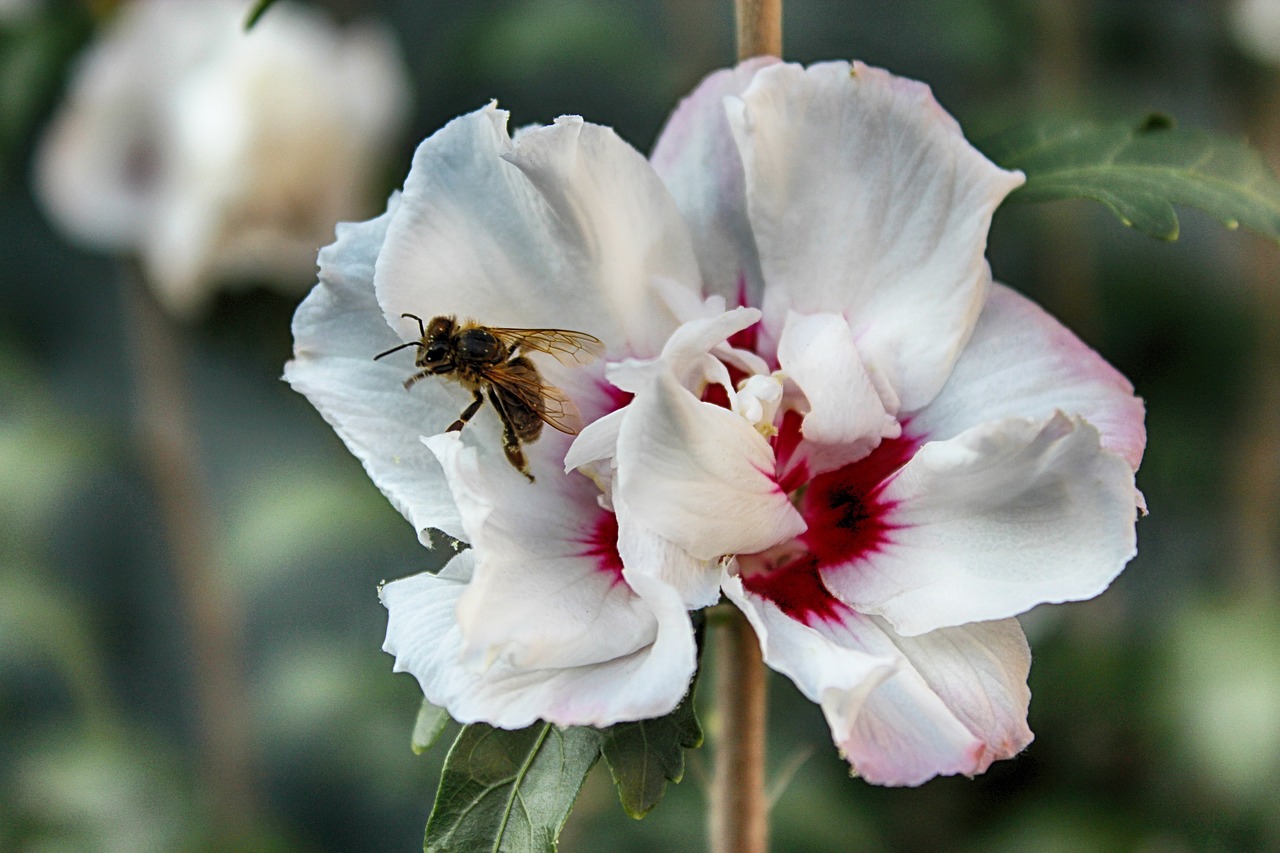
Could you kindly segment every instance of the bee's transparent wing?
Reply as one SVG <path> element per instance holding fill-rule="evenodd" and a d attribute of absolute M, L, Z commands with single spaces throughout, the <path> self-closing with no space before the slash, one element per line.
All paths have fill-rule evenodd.
<path fill-rule="evenodd" d="M 605 346 L 598 338 L 585 333 L 559 329 L 484 328 L 512 349 L 532 350 L 549 354 L 562 363 L 571 366 L 589 364 L 604 354 Z"/>
<path fill-rule="evenodd" d="M 486 380 L 507 394 L 517 397 L 528 410 L 532 412 L 545 423 L 566 434 L 576 435 L 582 427 L 580 412 L 570 398 L 558 388 L 540 380 L 535 373 L 511 369 L 509 362 L 487 368 L 484 374 Z"/>

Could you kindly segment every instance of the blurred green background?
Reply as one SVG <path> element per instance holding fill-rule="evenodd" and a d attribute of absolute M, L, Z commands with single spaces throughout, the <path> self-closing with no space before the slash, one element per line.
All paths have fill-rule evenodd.
<path fill-rule="evenodd" d="M 291 350 L 290 317 L 298 299 L 262 287 L 220 296 L 207 316 L 179 327 L 175 361 L 194 408 L 191 495 L 219 571 L 192 599 L 170 556 L 177 541 L 152 482 L 153 460 L 138 428 L 127 266 L 68 244 L 39 213 L 31 191 L 31 150 L 62 89 L 68 62 L 113 4 L 48 1 L 0 23 L 0 851 L 272 850 L 374 851 L 419 849 L 445 745 L 416 757 L 408 747 L 420 693 L 380 650 L 385 622 L 376 583 L 426 568 L 430 558 L 318 414 L 278 379 Z M 775 851 L 1280 851 L 1280 521 L 1280 250 L 1185 211 L 1181 241 L 1166 245 L 1127 231 L 1102 210 L 1084 203 L 1002 208 L 994 225 L 989 252 L 997 277 L 1038 299 L 1128 375 L 1148 404 L 1149 451 L 1138 477 L 1152 514 L 1139 524 L 1140 555 L 1100 599 L 1027 615 L 1033 650 L 1031 725 L 1038 737 L 1025 754 L 974 780 L 941 779 L 912 790 L 877 789 L 849 778 L 817 709 L 780 677 L 771 682 L 771 770 L 779 783 L 773 827 Z M 1231 4 L 1198 0 L 786 0 L 784 34 L 788 59 L 858 58 L 928 82 L 974 141 L 1029 113 L 1062 112 L 1114 119 L 1162 109 L 1185 124 L 1248 137 L 1280 163 L 1280 71 L 1245 55 L 1228 26 Z M 472 0 L 466 3 L 338 0 L 323 4 L 340 20 L 379 16 L 392 25 L 415 83 L 411 126 L 374 196 L 402 182 L 415 143 L 453 116 L 497 97 L 517 126 L 573 112 L 607 125 L 647 152 L 674 103 L 707 72 L 734 60 L 730 0 Z M 625 817 L 602 768 L 595 770 L 562 838 L 562 851 L 699 850 L 702 845 L 707 749 L 691 753 L 687 777 L 644 822 Z M 199 632 L 225 639 L 223 660 L 201 657 Z"/>

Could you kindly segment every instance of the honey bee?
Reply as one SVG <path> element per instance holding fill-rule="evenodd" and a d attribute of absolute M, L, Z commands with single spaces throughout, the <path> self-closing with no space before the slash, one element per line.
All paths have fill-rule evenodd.
<path fill-rule="evenodd" d="M 473 399 L 446 431 L 460 431 L 481 408 L 487 396 L 502 423 L 504 452 L 509 463 L 533 482 L 522 446 L 538 439 L 544 423 L 573 436 L 580 429 L 580 416 L 574 404 L 561 390 L 543 380 L 535 364 L 524 353 L 535 351 L 545 353 L 568 365 L 588 364 L 604 352 L 604 343 L 590 334 L 558 329 L 499 328 L 484 326 L 468 321 L 459 323 L 454 316 L 439 316 L 426 323 L 417 315 L 406 313 L 400 316 L 418 321 L 421 339 L 401 344 L 375 356 L 375 360 L 409 347 L 418 347 L 415 365 L 419 369 L 403 382 L 406 389 L 429 376 L 447 376 L 472 392 Z"/>

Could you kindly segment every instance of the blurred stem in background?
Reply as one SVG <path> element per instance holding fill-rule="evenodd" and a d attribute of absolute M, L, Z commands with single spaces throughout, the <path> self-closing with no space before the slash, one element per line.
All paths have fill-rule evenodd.
<path fill-rule="evenodd" d="M 1052 312 L 1086 341 L 1097 346 L 1101 322 L 1098 311 L 1095 278 L 1095 258 L 1079 206 L 1058 203 L 1040 206 L 1041 239 L 1036 248 L 1038 277 L 1043 284 L 1044 297 Z M 1043 111 L 1069 115 L 1079 112 L 1079 95 L 1086 90 L 1088 3 L 1080 0 L 1035 0 L 1033 6 L 1037 63 L 1031 103 L 1040 104 Z"/>
<path fill-rule="evenodd" d="M 1270 242 L 1254 239 L 1246 258 L 1246 274 L 1253 317 L 1251 359 L 1243 409 L 1245 413 L 1232 479 L 1236 506 L 1231 516 L 1235 527 L 1231 540 L 1235 549 L 1232 593 L 1243 600 L 1274 600 L 1278 593 L 1277 572 L 1280 567 L 1280 546 L 1276 508 L 1280 505 L 1280 331 L 1280 248 Z M 1272 69 L 1267 83 L 1257 95 L 1247 136 L 1256 145 L 1273 170 L 1280 170 L 1280 71 Z"/>
<path fill-rule="evenodd" d="M 674 80 L 684 83 L 699 80 L 707 73 L 707 69 L 716 68 L 724 64 L 724 58 L 713 39 L 708 38 L 707 34 L 716 31 L 719 11 L 718 4 L 688 2 L 688 0 L 660 0 L 663 37 L 671 47 L 669 52 Z M 677 87 L 677 91 L 691 88 L 691 84 Z"/>
<path fill-rule="evenodd" d="M 137 262 L 126 263 L 122 288 L 133 375 L 138 451 L 151 481 L 163 525 L 170 562 L 180 599 L 178 604 L 190 645 L 189 666 L 199 744 L 201 790 L 209 799 L 204 805 L 214 836 L 228 843 L 249 837 L 257 816 L 251 766 L 250 711 L 236 641 L 242 621 L 233 596 L 228 595 L 217 557 L 214 518 L 203 473 L 186 371 L 188 348 L 179 324 L 161 309 Z"/>
<path fill-rule="evenodd" d="M 712 621 L 713 631 L 719 635 L 716 642 L 718 675 L 715 681 L 716 704 L 721 726 L 716 752 L 710 804 L 709 836 L 711 853 L 765 853 L 768 846 L 768 801 L 765 789 L 765 752 L 767 696 L 766 677 L 759 640 L 743 614 L 735 608 L 728 608 L 724 619 Z M 735 0 L 737 49 L 739 60 L 761 55 L 782 56 L 782 0 Z"/>

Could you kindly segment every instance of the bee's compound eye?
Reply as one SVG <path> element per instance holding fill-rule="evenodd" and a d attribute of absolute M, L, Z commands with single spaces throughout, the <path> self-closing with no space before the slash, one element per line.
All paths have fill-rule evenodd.
<path fill-rule="evenodd" d="M 448 351 L 446 346 L 442 344 L 433 344 L 426 349 L 424 353 L 425 360 L 432 362 L 439 362 L 445 360 Z"/>

